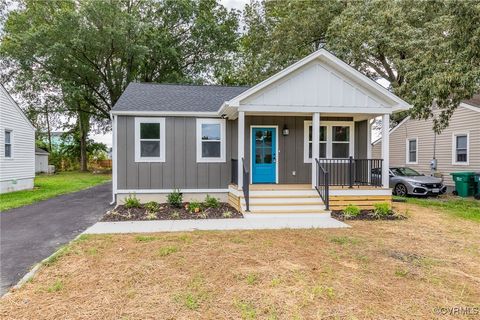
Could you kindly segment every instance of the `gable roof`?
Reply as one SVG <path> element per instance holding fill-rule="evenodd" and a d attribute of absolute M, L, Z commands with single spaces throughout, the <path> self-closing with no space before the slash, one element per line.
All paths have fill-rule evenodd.
<path fill-rule="evenodd" d="M 111 111 L 114 113 L 121 113 L 122 111 L 141 112 L 155 111 L 176 112 L 217 112 L 224 102 L 240 94 L 249 88 L 244 86 L 193 85 L 175 84 L 138 83 L 132 82 L 127 87 Z"/>
<path fill-rule="evenodd" d="M 4 93 L 4 94 L 11 103 L 18 111 L 19 113 L 28 124 L 35 132 L 36 130 L 36 129 L 27 117 L 23 111 L 16 102 L 11 96 L 2 84 L 0 82 L 0 91 L 3 91 Z"/>
<path fill-rule="evenodd" d="M 255 94 L 304 66 L 309 63 L 315 60 L 320 60 L 325 61 L 333 65 L 347 75 L 352 79 L 371 91 L 382 97 L 384 100 L 389 101 L 392 106 L 393 111 L 400 110 L 407 110 L 412 106 L 376 82 L 366 76 L 349 65 L 326 50 L 324 49 L 320 49 L 286 68 L 235 97 L 235 98 L 227 102 L 226 105 L 231 106 L 238 107 L 241 101 Z"/>

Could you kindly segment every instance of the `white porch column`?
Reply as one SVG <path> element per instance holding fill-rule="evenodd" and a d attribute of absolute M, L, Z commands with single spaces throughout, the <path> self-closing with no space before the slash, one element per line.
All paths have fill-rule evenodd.
<path fill-rule="evenodd" d="M 372 119 L 370 118 L 368 119 L 367 120 L 367 159 L 372 159 L 372 144 L 371 140 L 372 126 Z M 368 173 L 368 183 L 371 183 L 371 169 L 372 171 L 371 163 L 372 162 L 368 161 L 368 169 L 367 167 Z M 373 121 L 375 121 L 374 118 Z"/>
<path fill-rule="evenodd" d="M 242 188 L 243 186 L 243 163 L 242 158 L 244 158 L 244 147 L 245 125 L 245 114 L 242 110 L 238 114 L 238 131 L 237 135 L 238 141 L 238 149 L 237 153 L 238 163 L 238 169 L 237 173 L 238 179 L 238 188 Z"/>
<path fill-rule="evenodd" d="M 319 149 L 320 121 L 320 114 L 317 112 L 313 114 L 312 121 L 312 176 L 312 188 L 315 188 L 317 180 L 316 159 L 320 158 L 319 157 Z"/>
<path fill-rule="evenodd" d="M 384 114 L 382 118 L 382 139 L 381 143 L 382 147 L 382 156 L 383 160 L 382 171 L 382 184 L 384 188 L 388 188 L 389 186 L 389 125 L 390 115 L 388 114 Z"/>

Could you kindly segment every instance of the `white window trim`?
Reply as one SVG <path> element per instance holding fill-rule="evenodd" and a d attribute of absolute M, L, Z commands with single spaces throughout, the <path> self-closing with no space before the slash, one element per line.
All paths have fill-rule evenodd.
<path fill-rule="evenodd" d="M 9 160 L 13 160 L 14 158 L 14 132 L 12 129 L 6 128 L 5 128 L 3 132 L 3 155 L 5 159 Z M 6 139 L 6 132 L 10 132 L 10 157 L 7 157 L 5 153 Z"/>
<path fill-rule="evenodd" d="M 202 118 L 196 120 L 196 159 L 197 163 L 215 163 L 226 162 L 226 119 L 208 119 Z M 220 140 L 220 157 L 216 158 L 211 157 L 207 158 L 202 157 L 202 124 L 220 124 L 220 131 L 221 135 Z"/>
<path fill-rule="evenodd" d="M 354 121 L 322 121 L 320 117 L 320 126 L 324 126 L 327 127 L 326 154 L 326 159 L 332 159 L 332 144 L 334 143 L 332 135 L 332 127 L 337 126 L 346 126 L 350 127 L 349 156 L 354 156 Z M 313 159 L 309 158 L 308 152 L 309 144 L 309 128 L 312 124 L 312 120 L 304 120 L 304 163 L 311 163 Z"/>
<path fill-rule="evenodd" d="M 418 137 L 414 137 L 410 138 L 407 138 L 406 141 L 406 164 L 418 164 L 418 154 L 419 148 Z M 411 158 L 409 157 L 410 151 L 410 146 L 409 142 L 415 140 L 416 142 L 416 156 L 415 161 L 412 162 L 408 160 Z"/>
<path fill-rule="evenodd" d="M 463 165 L 468 166 L 470 157 L 469 158 L 470 149 L 470 145 L 469 132 L 453 132 L 452 135 L 452 165 Z M 456 152 L 457 148 L 457 141 L 456 137 L 458 136 L 467 136 L 467 161 L 465 162 L 457 162 L 457 156 Z"/>
<path fill-rule="evenodd" d="M 165 162 L 166 141 L 165 118 L 151 117 L 136 117 L 135 120 L 135 162 Z M 160 124 L 160 157 L 141 157 L 140 148 L 140 123 L 156 123 Z"/>

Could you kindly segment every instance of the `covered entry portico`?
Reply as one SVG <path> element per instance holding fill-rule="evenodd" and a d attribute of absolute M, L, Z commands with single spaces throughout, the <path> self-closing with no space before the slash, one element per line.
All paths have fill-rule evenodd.
<path fill-rule="evenodd" d="M 250 184 L 289 184 L 308 185 L 310 190 L 316 190 L 328 207 L 329 196 L 333 196 L 335 188 L 346 189 L 357 189 L 355 196 L 374 194 L 371 189 L 384 190 L 383 193 L 389 192 L 389 150 L 388 135 L 390 115 L 396 111 L 409 109 L 408 104 L 381 86 L 349 66 L 325 50 L 320 50 L 303 59 L 225 103 L 220 110 L 224 116 L 237 121 L 237 188 L 248 198 Z M 382 145 L 382 159 L 371 159 L 371 126 L 374 118 L 382 117 L 382 135 L 384 139 Z M 359 190 L 366 190 L 362 194 Z"/>

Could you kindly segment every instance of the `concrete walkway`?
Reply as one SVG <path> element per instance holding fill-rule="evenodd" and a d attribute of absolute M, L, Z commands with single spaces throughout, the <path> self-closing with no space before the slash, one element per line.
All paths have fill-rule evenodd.
<path fill-rule="evenodd" d="M 88 227 L 97 222 L 110 207 L 111 195 L 111 182 L 84 190 L 59 196 L 30 205 L 6 211 L 0 213 L 0 260 L 1 278 L 0 295 L 4 294 L 11 286 L 15 285 L 32 266 L 49 256 L 60 246 L 69 242 Z"/>
<path fill-rule="evenodd" d="M 334 228 L 344 228 L 349 226 L 344 223 L 327 216 L 301 215 L 263 215 L 247 216 L 242 219 L 218 219 L 196 220 L 178 220 L 144 221 L 112 222 L 99 222 L 87 229 L 84 233 L 89 234 L 131 233 L 168 232 L 202 230 L 250 230 L 273 229 L 287 229 Z"/>

